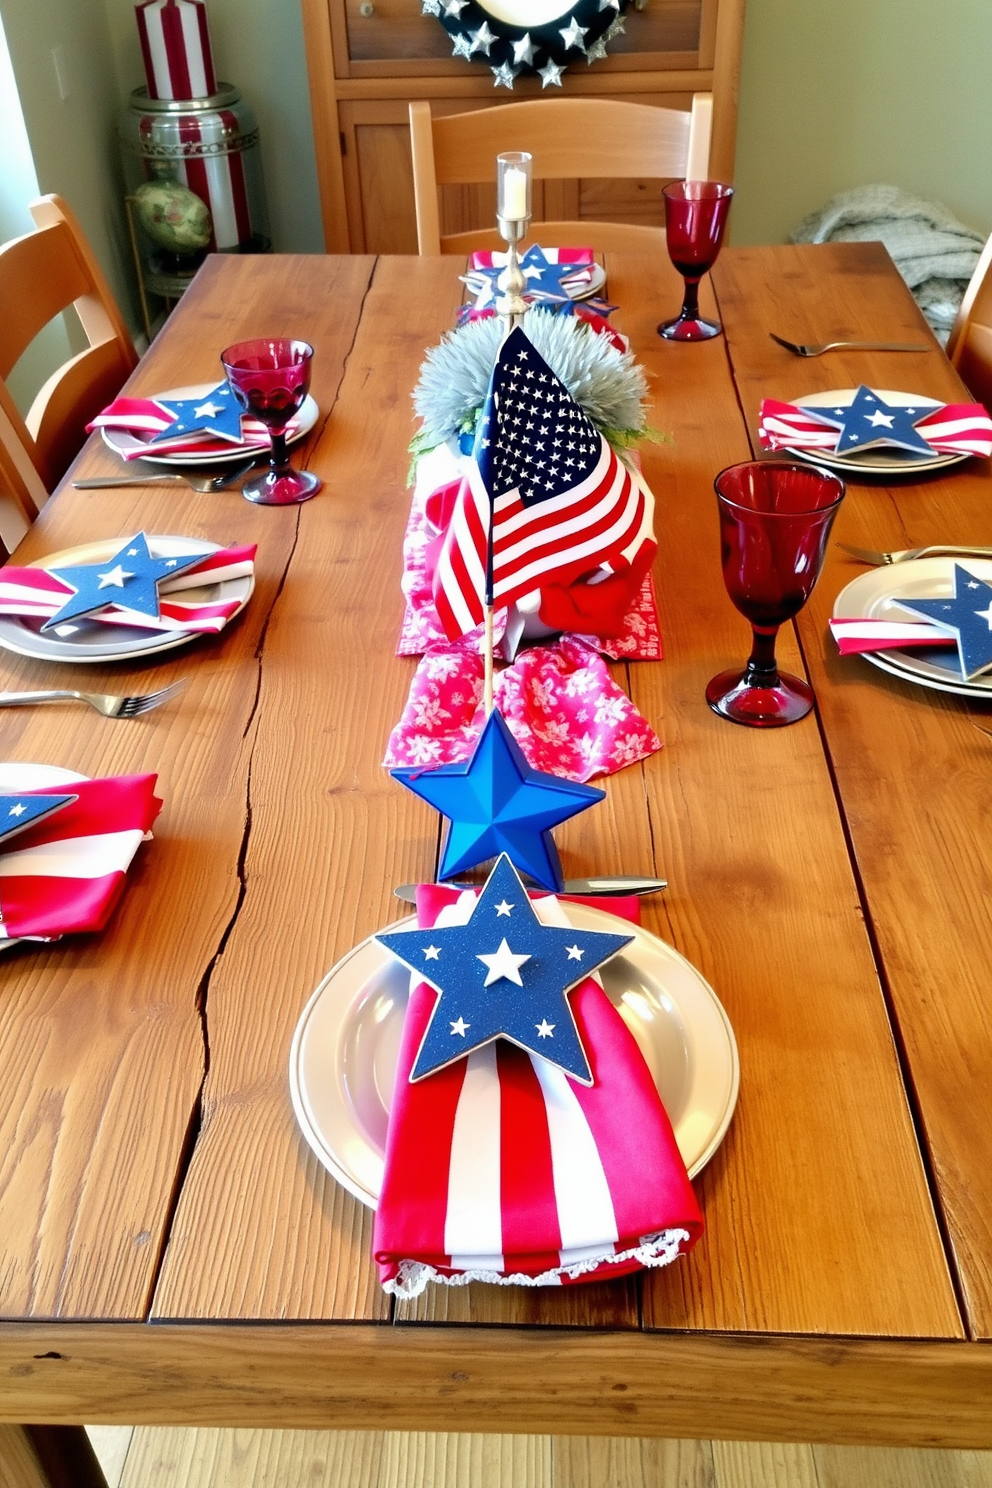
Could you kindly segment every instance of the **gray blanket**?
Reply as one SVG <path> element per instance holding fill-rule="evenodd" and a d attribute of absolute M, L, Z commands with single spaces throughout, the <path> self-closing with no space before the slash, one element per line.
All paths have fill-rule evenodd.
<path fill-rule="evenodd" d="M 834 241 L 882 241 L 942 345 L 946 341 L 962 298 L 977 262 L 984 241 L 981 235 L 961 223 L 942 204 L 917 198 L 892 185 L 869 185 L 837 194 L 822 208 L 806 217 L 789 236 L 793 243 L 816 243 Z"/>

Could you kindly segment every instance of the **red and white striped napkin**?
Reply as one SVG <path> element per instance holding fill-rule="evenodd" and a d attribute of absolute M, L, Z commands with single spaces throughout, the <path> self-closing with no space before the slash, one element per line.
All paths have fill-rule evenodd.
<path fill-rule="evenodd" d="M 926 622 L 901 622 L 868 618 L 848 619 L 831 618 L 829 622 L 830 629 L 842 655 L 863 653 L 878 650 L 905 648 L 921 646 L 954 646 L 954 636 L 945 629 Z"/>
<path fill-rule="evenodd" d="M 145 774 L 71 782 L 70 791 L 79 798 L 43 821 L 17 835 L 15 849 L 0 853 L 0 940 L 26 938 L 52 940 L 68 934 L 103 930 L 124 888 L 127 870 L 141 841 L 147 837 L 163 803 L 155 796 L 156 774 Z M 51 786 L 21 793 L 27 795 L 51 794 Z"/>
<path fill-rule="evenodd" d="M 257 544 L 219 549 L 199 564 L 160 584 L 160 616 L 156 617 L 111 604 L 85 618 L 110 625 L 126 626 L 155 631 L 219 632 L 244 603 L 241 599 L 210 603 L 184 601 L 178 597 L 182 591 L 253 574 Z M 69 585 L 42 567 L 22 567 L 8 564 L 0 569 L 0 613 L 48 619 L 59 611 L 74 591 Z"/>
<path fill-rule="evenodd" d="M 403 1297 L 416 1296 L 430 1280 L 455 1285 L 475 1280 L 534 1287 L 597 1280 L 671 1262 L 696 1244 L 704 1223 L 664 1108 L 636 1041 L 598 983 L 590 978 L 568 995 L 593 1073 L 593 1086 L 582 1086 L 546 1061 L 500 1039 L 412 1085 L 408 1078 L 437 995 L 426 983 L 414 986 L 404 1026 L 387 1137 L 385 1174 L 374 1226 L 374 1251 L 384 1289 Z M 476 896 L 428 884 L 417 891 L 420 927 L 467 922 Z M 535 898 L 535 910 L 549 924 L 569 925 L 555 897 Z M 596 905 L 637 922 L 637 900 L 599 900 Z"/>
<path fill-rule="evenodd" d="M 764 450 L 805 449 L 836 454 L 840 428 L 817 417 L 816 410 L 772 399 L 763 399 L 759 411 L 759 442 Z M 992 455 L 992 418 L 980 404 L 940 405 L 914 424 L 915 429 L 925 440 L 935 454 L 953 453 L 985 456 Z"/>
<path fill-rule="evenodd" d="M 155 400 L 122 396 L 116 399 L 98 414 L 87 427 L 88 432 L 106 429 L 132 435 L 136 441 L 133 447 L 114 445 L 125 461 L 148 457 L 151 436 L 167 429 L 176 417 L 162 404 Z M 156 439 L 153 453 L 156 458 L 161 455 L 198 454 L 206 460 L 215 455 L 229 456 L 243 449 L 246 454 L 269 447 L 270 437 L 266 427 L 258 420 L 243 415 L 241 422 L 241 444 L 236 444 L 220 438 L 206 430 L 196 430 L 174 438 Z M 291 439 L 298 428 L 299 419 L 293 419 L 287 427 L 287 437 Z"/>

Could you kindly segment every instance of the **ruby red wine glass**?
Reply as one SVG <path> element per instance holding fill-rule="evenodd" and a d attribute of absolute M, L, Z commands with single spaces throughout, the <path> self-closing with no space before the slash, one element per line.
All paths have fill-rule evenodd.
<path fill-rule="evenodd" d="M 243 497 L 258 504 L 278 505 L 299 503 L 312 497 L 321 487 L 320 479 L 314 473 L 292 469 L 286 439 L 287 427 L 302 407 L 309 390 L 313 349 L 306 341 L 281 338 L 263 338 L 238 343 L 226 348 L 221 357 L 228 382 L 241 409 L 268 426 L 271 442 L 270 466 L 265 474 L 250 481 L 242 487 Z"/>
<path fill-rule="evenodd" d="M 706 687 L 706 699 L 715 712 L 735 722 L 757 727 L 774 727 L 796 722 L 813 707 L 813 691 L 803 679 L 779 672 L 774 655 L 779 626 L 792 617 L 805 605 L 819 576 L 829 532 L 846 487 L 836 475 L 801 463 L 749 462 L 724 469 L 714 481 L 719 509 L 723 578 L 733 604 L 752 624 L 753 646 L 746 668 L 720 672 Z"/>
<path fill-rule="evenodd" d="M 663 188 L 665 207 L 666 237 L 669 256 L 685 282 L 684 301 L 679 317 L 658 325 L 658 333 L 665 339 L 680 341 L 698 341 L 712 338 L 720 333 L 721 324 L 700 317 L 698 302 L 699 281 L 713 266 L 720 250 L 733 191 L 729 185 L 708 181 L 679 181 Z"/>

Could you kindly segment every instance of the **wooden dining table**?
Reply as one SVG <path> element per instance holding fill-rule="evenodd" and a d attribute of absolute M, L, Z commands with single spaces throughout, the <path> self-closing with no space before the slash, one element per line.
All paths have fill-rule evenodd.
<path fill-rule="evenodd" d="M 750 635 L 722 585 L 713 476 L 756 452 L 759 402 L 862 384 L 959 401 L 963 390 L 880 244 L 726 249 L 704 291 L 726 334 L 703 344 L 663 343 L 654 328 L 678 306 L 680 282 L 656 257 L 606 259 L 614 318 L 649 377 L 650 423 L 664 438 L 642 446 L 643 470 L 656 498 L 656 583 L 665 659 L 612 664 L 613 675 L 664 740 L 659 753 L 602 781 L 607 799 L 556 832 L 566 876 L 630 872 L 667 877 L 666 894 L 643 901 L 643 924 L 689 959 L 715 989 L 737 1034 L 740 1100 L 723 1144 L 695 1182 L 707 1229 L 695 1251 L 663 1270 L 567 1288 L 433 1287 L 410 1303 L 382 1293 L 371 1256 L 372 1214 L 321 1167 L 295 1121 L 286 1074 L 293 1031 L 315 986 L 350 948 L 403 913 L 392 887 L 435 875 L 439 818 L 381 767 L 385 742 L 404 705 L 415 662 L 396 657 L 412 392 L 424 354 L 453 324 L 463 290 L 458 259 L 212 256 L 132 377 L 140 394 L 218 380 L 220 349 L 245 335 L 303 335 L 315 345 L 313 390 L 321 416 L 296 456 L 324 480 L 321 494 L 301 507 L 256 508 L 234 490 L 203 496 L 177 484 L 56 493 L 23 542 L 18 561 L 140 531 L 258 545 L 254 597 L 223 634 L 146 660 L 80 667 L 0 652 L 0 688 L 81 687 L 134 694 L 186 677 L 180 698 L 135 721 L 108 720 L 83 707 L 0 709 L 0 759 L 62 766 L 92 776 L 155 770 L 165 807 L 104 933 L 9 949 L 0 964 L 0 1422 L 0 1470 L 18 1482 L 98 1482 L 79 1422 L 573 1433 L 992 1447 L 992 743 L 988 703 L 926 689 L 839 654 L 826 625 L 836 594 L 864 568 L 833 544 L 810 604 L 779 636 L 779 661 L 813 683 L 816 713 L 788 729 L 742 729 L 715 716 L 703 697 L 708 678 L 745 658 Z M 987 461 L 974 459 L 931 475 L 850 479 L 833 537 L 875 548 L 992 541 L 992 479 Z M 843 352 L 801 361 L 771 341 L 770 330 L 795 340 L 880 339 L 926 343 L 921 353 Z M 120 460 L 93 437 L 68 477 L 116 472 Z"/>

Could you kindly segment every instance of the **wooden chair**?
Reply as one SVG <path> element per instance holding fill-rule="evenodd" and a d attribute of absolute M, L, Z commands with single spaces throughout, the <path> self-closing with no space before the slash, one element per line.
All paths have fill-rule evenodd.
<path fill-rule="evenodd" d="M 526 151 L 532 154 L 534 181 L 592 178 L 708 178 L 712 113 L 712 94 L 695 94 L 690 112 L 599 98 L 555 98 L 533 100 L 433 118 L 429 102 L 411 102 L 409 108 L 419 254 L 456 254 L 504 246 L 495 228 L 441 236 L 438 186 L 495 181 L 495 155 L 502 151 Z M 531 221 L 528 238 L 545 246 L 588 245 L 600 251 L 665 251 L 664 228 L 584 220 L 579 222 Z"/>
<path fill-rule="evenodd" d="M 992 271 L 992 235 L 986 243 L 965 294 L 947 343 L 947 355 L 969 389 L 992 412 Z"/>
<path fill-rule="evenodd" d="M 85 424 L 116 395 L 138 361 L 132 340 L 105 278 L 71 209 L 55 195 L 35 199 L 29 209 L 38 230 L 0 246 L 0 442 L 5 447 L 0 476 L 5 489 L 14 482 L 10 471 L 24 465 L 11 439 L 34 467 L 40 484 L 22 479 L 13 499 L 38 506 L 64 473 L 85 440 Z M 88 342 L 88 347 L 59 368 L 39 391 L 25 419 L 21 417 L 5 384 L 16 362 L 44 326 L 70 306 L 74 306 Z"/>

